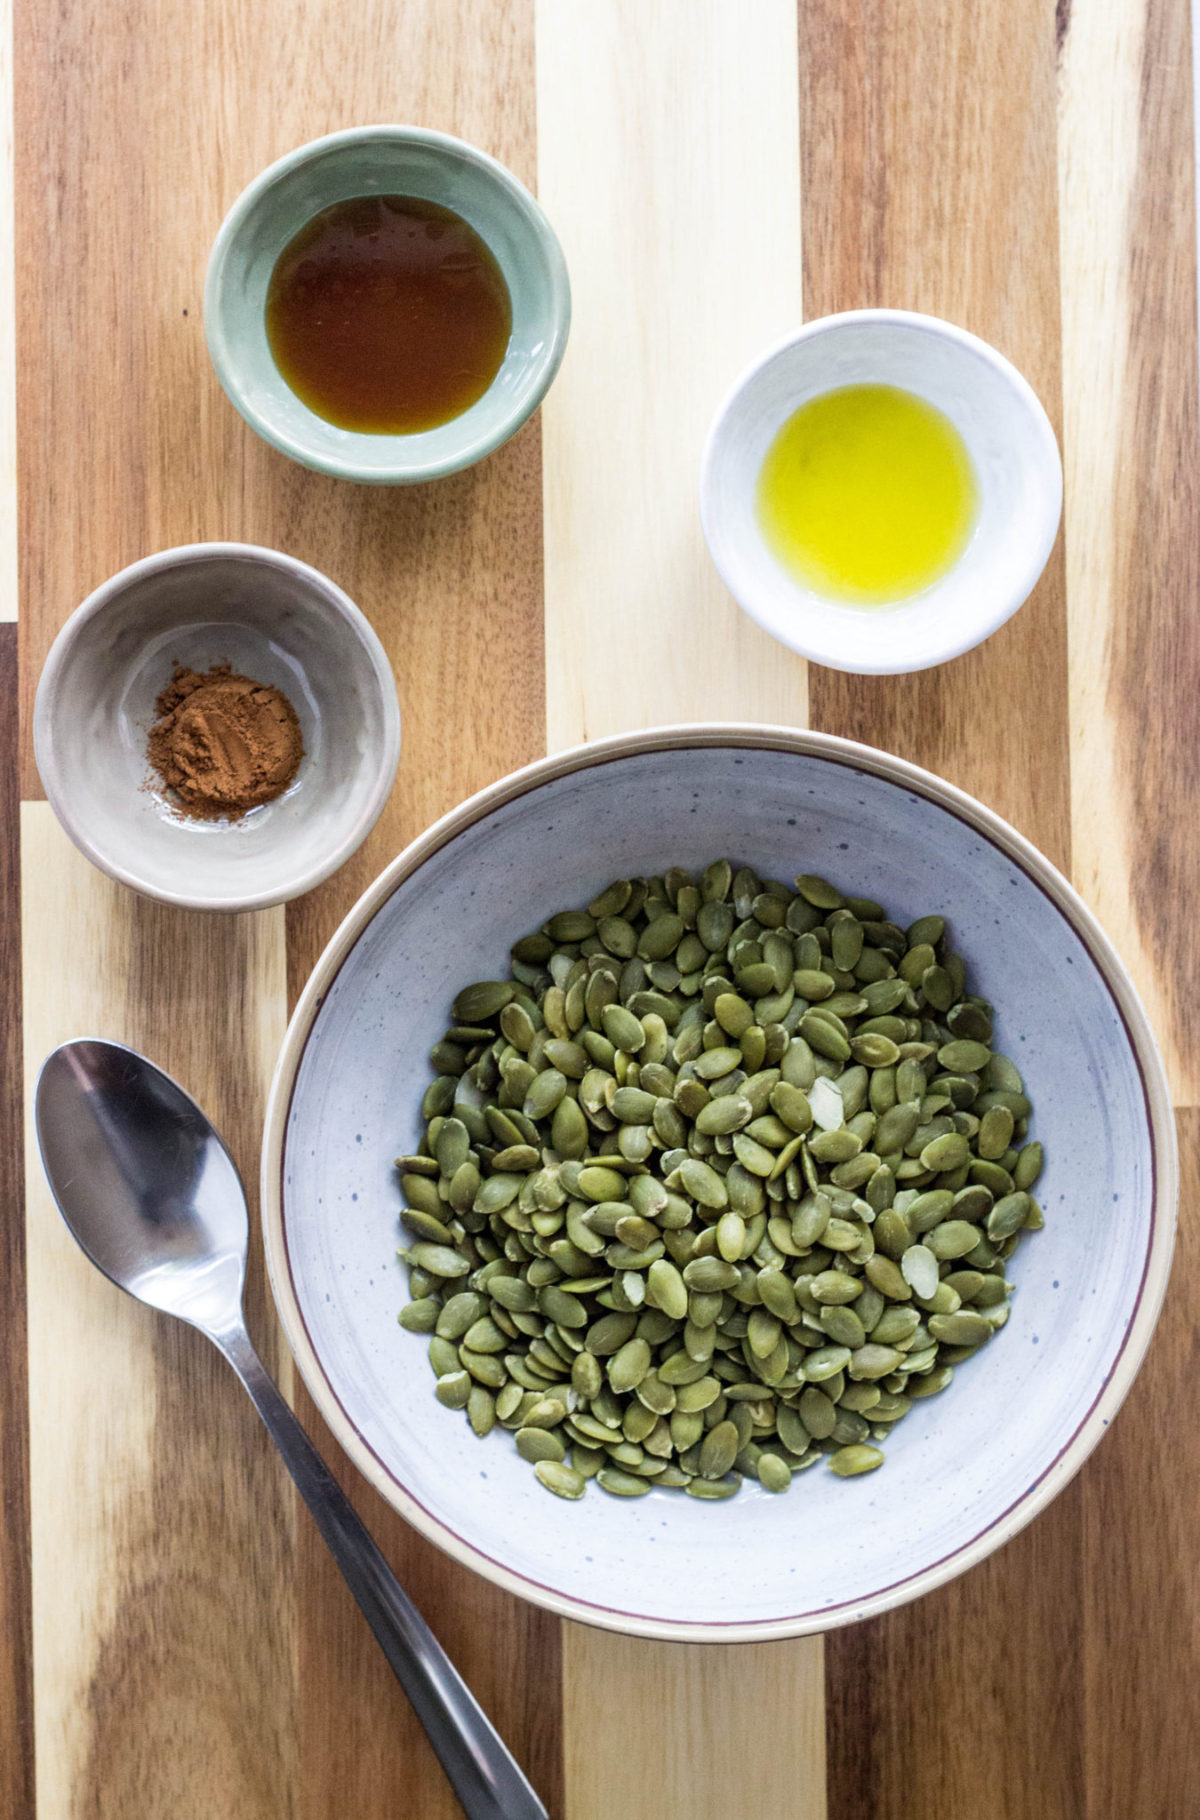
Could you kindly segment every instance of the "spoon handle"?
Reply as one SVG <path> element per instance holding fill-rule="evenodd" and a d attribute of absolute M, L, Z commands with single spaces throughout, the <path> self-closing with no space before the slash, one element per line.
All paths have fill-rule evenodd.
<path fill-rule="evenodd" d="M 547 1820 L 546 1811 L 512 1756 L 428 1626 L 401 1587 L 366 1528 L 254 1351 L 245 1328 L 211 1336 L 233 1367 L 257 1407 L 319 1529 L 424 1728 L 468 1820 Z"/>

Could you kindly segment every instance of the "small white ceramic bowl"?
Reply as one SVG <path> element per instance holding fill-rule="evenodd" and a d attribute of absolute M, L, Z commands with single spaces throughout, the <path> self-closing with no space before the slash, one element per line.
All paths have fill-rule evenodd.
<path fill-rule="evenodd" d="M 334 936 L 297 1006 L 269 1099 L 261 1196 L 268 1258 L 277 1304 L 303 1376 L 333 1432 L 377 1489 L 424 1534 L 498 1584 L 566 1616 L 632 1633 L 693 1641 L 745 1641 L 812 1632 L 873 1615 L 937 1586 L 1004 1543 L 1061 1489 L 1096 1444 L 1132 1381 L 1153 1328 L 1168 1273 L 1174 1226 L 1177 1162 L 1169 1093 L 1152 1035 L 1124 967 L 1072 888 L 1020 835 L 958 790 L 899 760 L 829 736 L 763 727 L 714 725 L 660 730 L 568 751 L 494 785 L 431 828 L 381 875 Z M 424 1341 L 397 1326 L 406 1274 L 395 1258 L 399 1193 L 392 1158 L 416 1146 L 430 1047 L 443 1033 L 456 990 L 506 971 L 510 944 L 558 908 L 583 904 L 612 878 L 702 865 L 723 853 L 783 880 L 809 869 L 881 901 L 902 924 L 932 910 L 946 913 L 976 989 L 997 1001 L 999 1041 L 1025 1074 L 1048 1161 L 1038 1192 L 1047 1223 L 1013 1258 L 1014 1302 L 1008 1326 L 941 1396 L 917 1404 L 888 1443 L 882 1471 L 844 1482 L 819 1465 L 778 1498 L 747 1482 L 729 1503 L 707 1504 L 664 1490 L 630 1503 L 592 1491 L 576 1504 L 547 1496 L 504 1432 L 482 1440 L 435 1399 Z"/>
<path fill-rule="evenodd" d="M 700 497 L 704 532 L 716 567 L 739 605 L 783 644 L 828 667 L 864 674 L 908 673 L 936 665 L 969 650 L 995 632 L 1028 598 L 1053 548 L 1062 507 L 1062 468 L 1052 425 L 1031 387 L 1010 362 L 982 340 L 938 318 L 896 310 L 864 310 L 815 319 L 766 352 L 737 382 L 713 420 L 702 462 Z M 888 608 L 841 604 L 805 587 L 782 566 L 765 541 L 756 518 L 756 492 L 763 461 L 779 428 L 801 405 L 824 392 L 856 384 L 888 384 L 921 396 L 947 416 L 964 440 L 978 480 L 979 510 L 969 545 L 947 574 L 920 594 Z"/>
<path fill-rule="evenodd" d="M 400 748 L 400 717 L 392 672 L 382 645 L 362 613 L 334 583 L 307 564 L 270 549 L 234 543 L 205 543 L 170 549 L 134 563 L 98 587 L 68 620 L 53 645 L 39 681 L 34 714 L 35 759 L 49 802 L 72 841 L 105 873 L 147 896 L 177 906 L 234 912 L 260 908 L 296 897 L 328 877 L 358 847 L 378 817 L 394 780 Z M 284 691 L 299 717 L 305 754 L 294 782 L 284 794 L 234 822 L 190 821 L 172 808 L 147 762 L 147 738 L 158 696 L 178 662 L 203 671 L 219 662 Z"/>

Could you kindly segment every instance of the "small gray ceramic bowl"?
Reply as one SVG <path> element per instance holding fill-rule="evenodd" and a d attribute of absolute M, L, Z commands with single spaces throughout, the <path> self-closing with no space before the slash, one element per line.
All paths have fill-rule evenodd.
<path fill-rule="evenodd" d="M 394 780 L 400 748 L 400 717 L 393 678 L 384 649 L 363 614 L 335 584 L 311 567 L 277 551 L 235 543 L 204 543 L 167 550 L 134 563 L 103 584 L 75 611 L 54 642 L 39 681 L 34 717 L 35 756 L 49 802 L 72 841 L 101 870 L 145 895 L 176 906 L 233 912 L 260 908 L 296 897 L 324 880 L 356 850 L 377 819 Z M 225 661 L 241 672 L 284 691 L 299 717 L 305 751 L 295 781 L 285 793 L 235 822 L 190 821 L 173 809 L 147 762 L 147 734 L 155 716 L 155 701 L 177 662 L 202 670 Z"/>
<path fill-rule="evenodd" d="M 564 1616 L 632 1633 L 693 1642 L 769 1640 L 868 1618 L 943 1583 L 1008 1540 L 1062 1488 L 1099 1440 L 1135 1376 L 1166 1286 L 1175 1219 L 1176 1154 L 1169 1090 L 1145 1015 L 1113 947 L 1067 882 L 1015 831 L 957 789 L 896 758 L 828 736 L 773 727 L 702 725 L 633 734 L 559 754 L 490 786 L 426 832 L 388 867 L 336 932 L 297 1005 L 271 1092 L 263 1154 L 262 1207 L 268 1260 L 278 1308 L 304 1378 L 335 1435 L 378 1490 L 421 1532 L 482 1575 Z M 461 986 L 506 972 L 511 943 L 559 908 L 584 904 L 614 877 L 659 873 L 671 862 L 696 870 L 721 853 L 780 880 L 809 869 L 882 901 L 902 925 L 931 910 L 947 914 L 974 988 L 996 1002 L 999 1038 L 1027 1080 L 1047 1164 L 1037 1191 L 1047 1223 L 1012 1260 L 1013 1312 L 1006 1328 L 942 1395 L 918 1402 L 887 1446 L 883 1471 L 846 1482 L 819 1467 L 779 1498 L 748 1482 L 729 1503 L 706 1504 L 662 1490 L 630 1502 L 593 1492 L 576 1504 L 546 1495 L 503 1431 L 482 1439 L 435 1398 L 424 1341 L 396 1324 L 409 1290 L 395 1254 L 400 1200 L 394 1153 L 417 1146 L 430 1054 Z"/>
<path fill-rule="evenodd" d="M 565 261 L 553 230 L 536 201 L 509 171 L 489 156 L 453 136 L 408 126 L 380 125 L 344 130 L 304 145 L 267 168 L 242 192 L 225 219 L 212 250 L 205 284 L 204 315 L 209 352 L 220 381 L 236 408 L 259 435 L 299 463 L 335 477 L 382 485 L 410 484 L 443 476 L 474 464 L 509 438 L 539 405 L 561 362 L 570 323 L 570 293 Z M 435 429 L 411 435 L 379 435 L 342 430 L 310 411 L 287 385 L 273 360 L 265 327 L 266 296 L 273 268 L 284 247 L 311 218 L 335 202 L 369 194 L 406 194 L 450 207 L 469 223 L 487 244 L 501 267 L 512 302 L 512 331 L 502 367 L 486 393 L 464 413 Z"/>

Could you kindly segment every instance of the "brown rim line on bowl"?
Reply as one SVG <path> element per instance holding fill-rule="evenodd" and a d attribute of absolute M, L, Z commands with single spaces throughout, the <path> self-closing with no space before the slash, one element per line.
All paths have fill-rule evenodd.
<path fill-rule="evenodd" d="M 345 919 L 314 969 L 296 1008 L 272 1083 L 267 1110 L 262 1163 L 262 1208 L 268 1265 L 277 1307 L 305 1383 L 342 1446 L 376 1489 L 412 1524 L 456 1559 L 510 1591 L 561 1615 L 622 1632 L 679 1641 L 757 1641 L 815 1633 L 879 1614 L 932 1590 L 985 1558 L 1031 1521 L 1067 1483 L 1096 1445 L 1132 1383 L 1149 1342 L 1164 1294 L 1173 1247 L 1178 1174 L 1174 1122 L 1166 1078 L 1153 1034 L 1133 984 L 1107 936 L 1067 880 L 1014 829 L 955 787 L 902 760 L 830 735 L 739 723 L 699 723 L 610 738 L 539 761 L 477 794 L 427 830 L 388 866 Z M 1090 1402 L 1071 1433 L 1023 1492 L 968 1539 L 924 1568 L 859 1598 L 766 1621 L 681 1621 L 624 1610 L 566 1594 L 510 1567 L 452 1531 L 397 1480 L 344 1409 L 317 1356 L 299 1300 L 285 1231 L 283 1193 L 286 1129 L 300 1067 L 320 1007 L 362 932 L 396 890 L 447 843 L 495 811 L 545 784 L 631 757 L 708 748 L 776 752 L 829 762 L 907 790 L 980 835 L 1022 874 L 1061 917 L 1092 963 L 1127 1040 L 1143 1098 L 1149 1149 L 1149 1222 L 1141 1281 L 1113 1359 L 1101 1381 L 1087 1386 Z M 803 1516 L 797 1511 L 796 1542 L 804 1541 Z M 419 1394 L 432 1396 L 432 1384 L 424 1378 Z"/>

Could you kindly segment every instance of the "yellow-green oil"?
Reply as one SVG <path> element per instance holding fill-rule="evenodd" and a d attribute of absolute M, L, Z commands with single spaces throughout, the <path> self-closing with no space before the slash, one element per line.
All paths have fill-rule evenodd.
<path fill-rule="evenodd" d="M 819 594 L 853 605 L 880 606 L 906 600 L 928 588 L 955 563 L 969 540 L 978 504 L 974 469 L 961 436 L 942 412 L 907 390 L 875 383 L 833 389 L 805 403 L 784 423 L 769 448 L 759 478 L 757 504 L 760 525 L 773 554 L 792 575 Z"/>

